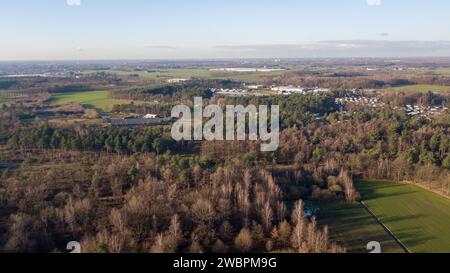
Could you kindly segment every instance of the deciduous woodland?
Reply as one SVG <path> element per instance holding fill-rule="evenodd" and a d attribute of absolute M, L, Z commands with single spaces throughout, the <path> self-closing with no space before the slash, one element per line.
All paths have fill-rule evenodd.
<path fill-rule="evenodd" d="M 393 87 L 407 83 L 448 84 L 448 77 L 431 78 L 414 74 L 404 78 L 392 77 L 382 73 L 369 78 L 345 71 L 338 75 L 324 70 L 319 76 L 309 72 L 290 72 L 261 79 L 273 83 L 333 87 L 325 94 L 266 95 L 242 97 L 229 97 L 212 94 L 210 88 L 235 88 L 243 84 L 237 81 L 197 79 L 174 85 L 144 83 L 134 77 L 119 78 L 102 72 L 84 79 L 94 85 L 115 84 L 110 97 L 119 100 L 133 100 L 142 102 L 114 105 L 108 114 L 87 105 L 70 105 L 62 110 L 51 104 L 52 92 L 72 92 L 80 83 L 74 79 L 72 83 L 47 81 L 39 83 L 28 79 L 20 83 L 26 98 L 3 104 L 0 109 L 0 252 L 64 252 L 68 241 L 80 241 L 83 252 L 222 253 L 256 252 L 325 253 L 340 253 L 348 251 L 339 242 L 331 239 L 329 227 L 319 224 L 315 213 L 308 205 L 308 201 L 333 200 L 351 203 L 359 201 L 361 197 L 354 185 L 354 181 L 380 179 L 412 182 L 444 195 L 450 195 L 450 118 L 448 113 L 432 116 L 407 114 L 400 108 L 406 105 L 422 107 L 449 107 L 449 97 L 446 93 L 420 92 L 391 92 L 382 95 L 348 88 Z M 162 117 L 168 117 L 173 106 L 181 103 L 191 106 L 194 96 L 202 96 L 207 103 L 220 105 L 280 105 L 281 123 L 280 146 L 275 152 L 260 152 L 258 141 L 174 141 L 170 134 L 170 125 L 147 127 L 114 127 L 98 119 L 100 115 L 118 115 L 125 119 L 129 116 L 155 113 Z M 383 106 L 375 108 L 356 104 L 337 104 L 339 97 L 379 98 Z M 17 89 L 18 82 L 2 81 L 2 89 Z M 37 86 L 46 86 L 39 92 L 31 90 Z M 122 88 L 135 80 L 133 88 Z M 82 85 L 75 92 L 84 92 Z"/>

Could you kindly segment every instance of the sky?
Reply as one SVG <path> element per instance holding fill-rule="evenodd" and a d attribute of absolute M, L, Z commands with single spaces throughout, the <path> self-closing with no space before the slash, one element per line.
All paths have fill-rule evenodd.
<path fill-rule="evenodd" d="M 450 1 L 446 0 L 0 0 L 0 60 L 73 60 L 108 59 L 186 59 L 209 58 L 295 58 L 318 57 L 397 57 L 420 56 L 450 56 Z"/>

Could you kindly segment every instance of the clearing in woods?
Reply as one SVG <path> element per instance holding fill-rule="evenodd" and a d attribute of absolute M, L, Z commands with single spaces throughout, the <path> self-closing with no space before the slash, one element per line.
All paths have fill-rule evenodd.
<path fill-rule="evenodd" d="M 104 111 L 110 111 L 114 105 L 124 104 L 128 104 L 133 101 L 129 100 L 113 99 L 109 97 L 109 91 L 81 91 L 79 92 L 65 92 L 52 94 L 52 98 L 49 102 L 54 105 L 68 103 L 78 103 L 84 106 L 89 107 L 100 109 Z M 134 103 L 140 103 L 135 101 L 134 101 Z"/>

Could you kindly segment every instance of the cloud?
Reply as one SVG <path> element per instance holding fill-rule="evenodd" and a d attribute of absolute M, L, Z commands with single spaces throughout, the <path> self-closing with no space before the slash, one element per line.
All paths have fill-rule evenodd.
<path fill-rule="evenodd" d="M 382 5 L 382 0 L 366 0 L 368 5 L 371 6 L 378 6 Z"/>
<path fill-rule="evenodd" d="M 225 56 L 236 56 L 252 58 L 300 58 L 319 57 L 323 58 L 336 57 L 433 57 L 450 56 L 450 41 L 397 41 L 375 40 L 343 40 L 341 41 L 322 41 L 313 43 L 278 45 L 249 45 L 227 46 L 220 46 L 215 48 L 219 53 Z"/>
<path fill-rule="evenodd" d="M 337 48 L 346 49 L 352 49 L 359 48 L 360 46 L 360 45 L 352 43 L 338 43 L 334 46 Z"/>
<path fill-rule="evenodd" d="M 385 33 L 380 33 L 380 36 L 382 36 L 386 37 L 390 35 L 390 33 L 384 32 Z"/>
<path fill-rule="evenodd" d="M 162 50 L 174 50 L 178 48 L 172 46 L 158 45 L 147 45 L 149 46 L 145 46 L 145 48 L 159 50 L 157 49 Z"/>
<path fill-rule="evenodd" d="M 66 0 L 67 5 L 72 6 L 81 6 L 81 0 Z"/>

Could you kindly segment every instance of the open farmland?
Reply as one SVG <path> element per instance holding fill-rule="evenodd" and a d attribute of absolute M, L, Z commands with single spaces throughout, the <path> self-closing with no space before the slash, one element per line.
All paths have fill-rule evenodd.
<path fill-rule="evenodd" d="M 422 84 L 419 84 L 415 85 L 408 85 L 392 88 L 384 89 L 387 91 L 391 90 L 400 91 L 405 91 L 424 92 L 430 92 L 428 91 L 439 93 L 450 93 L 450 86 L 430 85 Z"/>
<path fill-rule="evenodd" d="M 357 183 L 357 187 L 365 203 L 410 251 L 415 252 L 450 252 L 450 215 L 450 200 L 428 191 L 413 185 L 386 181 L 368 181 Z"/>
<path fill-rule="evenodd" d="M 212 72 L 206 69 L 169 69 L 167 70 L 143 71 L 125 71 L 117 70 L 103 71 L 105 72 L 118 75 L 119 76 L 138 76 L 146 79 L 153 80 L 168 78 L 187 78 L 194 77 L 205 78 L 209 78 L 212 76 Z"/>
<path fill-rule="evenodd" d="M 6 103 L 12 101 L 19 99 L 22 99 L 27 98 L 27 95 L 21 93 L 4 91 L 5 92 L 0 92 L 0 104 Z"/>
<path fill-rule="evenodd" d="M 205 68 L 196 68 L 190 69 L 184 68 L 186 69 L 169 69 L 165 70 L 145 71 L 130 71 L 114 70 L 96 71 L 99 72 L 103 72 L 107 73 L 114 74 L 120 77 L 127 76 L 137 76 L 144 79 L 149 80 L 166 80 L 176 78 L 188 79 L 192 78 L 211 79 L 226 79 L 238 81 L 255 82 L 260 82 L 264 77 L 269 76 L 274 76 L 283 74 L 286 71 L 262 72 L 243 72 L 221 71 L 213 71 L 209 69 Z M 88 71 L 91 73 L 95 71 Z"/>
<path fill-rule="evenodd" d="M 435 74 L 440 75 L 450 75 L 450 68 L 442 68 L 434 70 Z"/>
<path fill-rule="evenodd" d="M 370 252 L 366 248 L 367 244 L 372 241 L 376 241 L 381 243 L 383 253 L 404 253 L 402 249 L 364 208 L 360 203 L 348 203 L 340 201 L 322 201 L 313 203 L 313 207 L 320 209 L 318 216 L 320 226 L 328 225 L 331 239 L 337 242 L 344 247 L 351 253 L 366 253 Z"/>
<path fill-rule="evenodd" d="M 89 107 L 96 108 L 105 111 L 110 111 L 114 105 L 131 103 L 131 100 L 110 99 L 108 91 L 82 91 L 80 92 L 73 92 L 57 93 L 52 95 L 52 98 L 49 102 L 54 105 L 68 103 L 79 103 L 84 106 Z"/>

